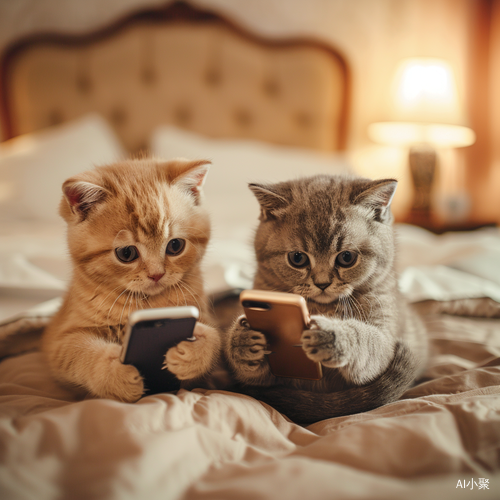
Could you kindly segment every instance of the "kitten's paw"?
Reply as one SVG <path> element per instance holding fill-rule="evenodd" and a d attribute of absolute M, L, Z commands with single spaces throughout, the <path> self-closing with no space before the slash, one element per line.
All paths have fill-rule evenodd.
<path fill-rule="evenodd" d="M 251 366 L 256 366 L 262 362 L 265 358 L 265 354 L 268 353 L 267 348 L 267 341 L 265 336 L 262 332 L 251 330 L 245 316 L 238 318 L 239 327 L 238 330 L 238 335 L 232 336 L 231 343 L 233 349 L 234 357 L 238 359 L 242 362 L 246 362 Z"/>
<path fill-rule="evenodd" d="M 186 380 L 199 378 L 209 373 L 213 365 L 215 357 L 219 349 L 220 341 L 217 330 L 201 323 L 197 323 L 194 331 L 195 341 L 183 341 L 168 350 L 165 356 L 165 360 L 164 367 L 176 376 L 180 380 Z"/>
<path fill-rule="evenodd" d="M 267 349 L 267 340 L 263 333 L 251 329 L 244 315 L 240 316 L 236 321 L 230 332 L 230 339 L 226 354 L 232 365 L 234 370 L 241 381 L 248 381 L 249 378 L 258 378 L 270 374 L 269 366 L 265 355 L 269 353 Z"/>
<path fill-rule="evenodd" d="M 310 328 L 302 333 L 301 339 L 302 347 L 308 358 L 313 361 L 321 363 L 323 366 L 337 368 L 347 365 L 347 359 L 338 340 L 338 334 L 341 327 L 340 322 L 320 316 L 313 316 L 310 324 Z"/>
<path fill-rule="evenodd" d="M 120 382 L 118 383 L 118 387 L 115 388 L 114 393 L 120 401 L 132 403 L 138 401 L 142 396 L 144 392 L 144 382 L 138 370 L 134 366 L 122 364 L 118 359 L 118 363 L 120 364 L 119 375 Z"/>
<path fill-rule="evenodd" d="M 198 370 L 193 360 L 194 358 L 194 352 L 197 347 L 196 342 L 182 341 L 177 345 L 169 349 L 166 354 L 163 368 L 168 370 L 172 373 L 180 380 L 185 380 L 195 378 L 198 374 Z"/>
<path fill-rule="evenodd" d="M 144 384 L 141 376 L 137 369 L 133 365 L 122 364 L 119 358 L 121 350 L 121 346 L 116 344 L 110 344 L 107 348 L 103 358 L 100 360 L 93 373 L 94 377 L 90 385 L 90 391 L 97 396 L 103 398 L 109 398 L 129 403 L 133 403 L 140 399 L 144 392 Z"/>

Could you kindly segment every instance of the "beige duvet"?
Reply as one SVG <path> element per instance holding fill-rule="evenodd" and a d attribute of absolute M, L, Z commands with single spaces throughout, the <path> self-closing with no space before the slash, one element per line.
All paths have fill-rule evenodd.
<path fill-rule="evenodd" d="M 5 359 L 0 364 L 0 499 L 10 499 L 248 499 L 435 498 L 441 500 L 449 498 L 500 499 L 500 320 L 432 314 L 427 307 L 426 320 L 431 333 L 433 356 L 424 381 L 407 392 L 401 400 L 367 413 L 326 420 L 304 428 L 292 423 L 271 408 L 249 397 L 222 391 L 184 391 L 147 397 L 135 404 L 89 399 L 56 385 L 49 376 L 41 353 L 33 352 Z"/>

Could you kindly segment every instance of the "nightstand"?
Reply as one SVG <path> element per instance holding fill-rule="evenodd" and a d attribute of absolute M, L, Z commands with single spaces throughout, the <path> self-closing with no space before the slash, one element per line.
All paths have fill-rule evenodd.
<path fill-rule="evenodd" d="M 423 228 L 437 234 L 442 234 L 448 232 L 455 232 L 472 231 L 488 227 L 494 228 L 498 227 L 498 223 L 494 221 L 466 221 L 459 223 L 454 223 L 441 221 L 434 219 L 426 214 L 420 214 L 416 211 L 412 211 L 405 217 L 396 217 L 395 222 L 410 224 Z"/>

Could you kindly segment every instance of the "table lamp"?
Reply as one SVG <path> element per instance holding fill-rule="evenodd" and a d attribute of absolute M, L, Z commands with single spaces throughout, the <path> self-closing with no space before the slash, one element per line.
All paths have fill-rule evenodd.
<path fill-rule="evenodd" d="M 444 60 L 432 58 L 410 58 L 402 61 L 396 71 L 391 90 L 387 111 L 386 120 L 371 124 L 368 129 L 368 135 L 375 142 L 386 145 L 409 147 L 409 164 L 414 190 L 413 204 L 408 218 L 408 222 L 424 226 L 431 226 L 431 190 L 436 171 L 436 148 L 454 148 L 467 146 L 475 143 L 475 133 L 468 126 L 458 94 L 456 83 L 451 66 Z"/>

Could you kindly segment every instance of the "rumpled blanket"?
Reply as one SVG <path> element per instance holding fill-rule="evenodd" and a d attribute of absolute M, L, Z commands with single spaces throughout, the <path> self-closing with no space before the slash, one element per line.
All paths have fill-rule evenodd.
<path fill-rule="evenodd" d="M 433 356 L 423 379 L 398 401 L 369 412 L 322 421 L 305 428 L 291 422 L 272 408 L 250 397 L 223 391 L 195 390 L 149 396 L 134 404 L 88 398 L 84 393 L 60 386 L 50 377 L 42 354 L 36 351 L 4 359 L 0 364 L 0 498 L 5 499 L 218 499 L 301 499 L 499 498 L 500 487 L 500 320 L 454 316 L 435 312 L 435 303 L 427 302 L 419 306 L 429 329 Z"/>

